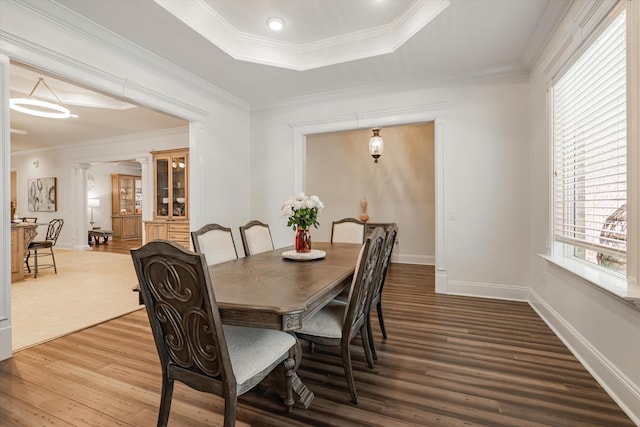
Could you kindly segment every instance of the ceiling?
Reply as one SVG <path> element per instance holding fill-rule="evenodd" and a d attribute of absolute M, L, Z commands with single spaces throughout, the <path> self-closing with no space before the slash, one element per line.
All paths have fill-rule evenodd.
<path fill-rule="evenodd" d="M 247 102 L 255 109 L 325 94 L 332 94 L 361 89 L 388 90 L 419 84 L 527 73 L 571 0 L 148 0 L 56 0 L 60 5 L 184 69 Z M 28 133 L 12 133 L 12 151 L 59 144 L 73 144 L 97 139 L 187 125 L 183 121 L 60 81 L 46 76 L 47 83 L 79 118 L 64 120 L 32 118 L 21 113 L 11 112 L 11 127 Z M 11 94 L 27 91 L 36 83 L 38 74 L 12 63 Z M 285 24 L 282 31 L 274 33 L 267 28 L 266 21 L 271 16 L 283 17 Z M 80 94 L 92 101 L 82 104 Z"/>

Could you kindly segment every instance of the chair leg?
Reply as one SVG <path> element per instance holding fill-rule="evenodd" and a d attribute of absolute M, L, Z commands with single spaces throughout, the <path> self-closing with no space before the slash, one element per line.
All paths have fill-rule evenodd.
<path fill-rule="evenodd" d="M 29 260 L 31 253 L 31 251 L 28 251 L 25 261 L 27 267 L 28 273 L 31 273 L 31 270 L 29 264 Z"/>
<path fill-rule="evenodd" d="M 381 299 L 377 304 L 377 310 L 378 318 L 380 325 L 382 333 L 384 339 L 387 339 L 387 335 L 386 330 L 384 323 L 382 307 L 381 303 Z"/>
<path fill-rule="evenodd" d="M 34 278 L 37 278 L 38 272 L 38 252 L 36 248 L 34 251 Z"/>
<path fill-rule="evenodd" d="M 366 324 L 368 339 L 368 343 L 372 356 L 374 360 L 377 360 L 377 354 L 375 348 L 371 323 L 371 312 L 369 312 L 369 313 L 366 317 Z M 364 341 L 363 339 L 363 343 L 364 345 Z"/>
<path fill-rule="evenodd" d="M 357 396 L 357 392 L 355 386 L 355 382 L 353 376 L 351 360 L 350 347 L 349 341 L 342 344 L 342 355 L 345 374 L 346 379 L 351 396 L 351 400 L 354 404 L 358 404 Z"/>
<path fill-rule="evenodd" d="M 57 270 L 53 248 L 51 248 L 51 253 L 53 265 L 54 270 L 55 274 L 57 274 Z"/>
<path fill-rule="evenodd" d="M 174 381 L 175 380 L 163 376 L 163 381 L 161 395 L 161 400 L 157 424 L 158 427 L 166 427 L 167 425 L 170 411 Z"/>
<path fill-rule="evenodd" d="M 371 345 L 370 346 L 371 340 L 368 333 L 366 324 L 365 322 L 360 329 L 362 343 L 367 362 L 369 368 L 374 369 L 374 361 L 372 356 Z"/>
<path fill-rule="evenodd" d="M 231 395 L 225 398 L 225 406 L 224 423 L 224 427 L 234 427 L 235 425 L 237 409 L 237 395 L 235 391 L 231 391 Z"/>

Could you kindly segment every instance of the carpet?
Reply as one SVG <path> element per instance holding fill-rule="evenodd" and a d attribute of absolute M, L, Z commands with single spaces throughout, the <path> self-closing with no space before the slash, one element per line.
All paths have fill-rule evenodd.
<path fill-rule="evenodd" d="M 39 270 L 38 279 L 26 273 L 25 281 L 12 284 L 12 345 L 13 351 L 24 349 L 118 317 L 143 308 L 138 303 L 138 294 L 131 289 L 138 283 L 130 255 L 54 249 L 58 273 L 55 275 L 53 268 Z"/>

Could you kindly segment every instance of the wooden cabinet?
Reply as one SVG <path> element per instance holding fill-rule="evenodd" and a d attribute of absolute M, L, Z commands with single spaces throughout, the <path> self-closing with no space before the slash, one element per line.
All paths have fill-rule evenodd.
<path fill-rule="evenodd" d="M 142 208 L 142 188 L 140 176 L 119 174 L 112 174 L 112 227 L 114 239 L 138 239 L 142 237 L 142 224 L 141 220 Z"/>
<path fill-rule="evenodd" d="M 188 173 L 189 163 L 188 149 L 172 150 L 152 152 L 154 168 L 154 221 L 145 221 L 146 242 L 156 239 L 165 239 L 173 241 L 187 248 L 190 248 L 189 219 L 189 194 Z"/>
<path fill-rule="evenodd" d="M 22 227 L 11 225 L 11 278 L 12 282 L 24 280 L 24 258 L 25 254 L 24 241 L 24 228 Z"/>

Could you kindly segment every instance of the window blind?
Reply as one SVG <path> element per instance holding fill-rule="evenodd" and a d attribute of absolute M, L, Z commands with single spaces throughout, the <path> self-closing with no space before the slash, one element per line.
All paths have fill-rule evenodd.
<path fill-rule="evenodd" d="M 624 256 L 626 252 L 626 179 L 627 174 L 626 121 L 626 36 L 625 13 L 624 9 L 597 39 L 552 87 L 552 107 L 554 158 L 554 239 L 577 246 L 614 256 Z"/>

